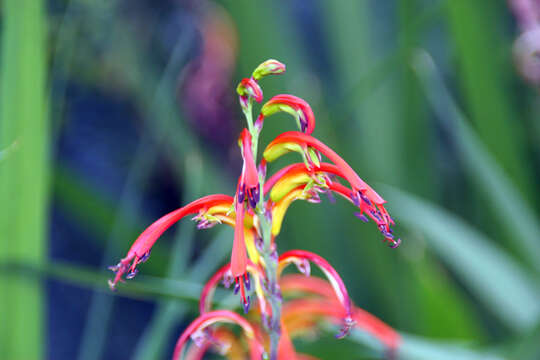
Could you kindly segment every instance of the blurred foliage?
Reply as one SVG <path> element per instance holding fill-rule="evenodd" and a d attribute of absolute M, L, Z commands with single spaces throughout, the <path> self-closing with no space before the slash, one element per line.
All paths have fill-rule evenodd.
<path fill-rule="evenodd" d="M 2 1 L 0 132 L 0 199 L 2 203 L 0 269 L 0 349 L 5 359 L 36 358 L 66 359 L 167 358 L 179 333 L 194 316 L 200 286 L 228 257 L 233 236 L 229 229 L 199 232 L 187 221 L 165 234 L 142 269 L 143 273 L 113 294 L 106 287 L 106 268 L 122 256 L 138 233 L 159 216 L 199 196 L 218 192 L 231 193 L 240 165 L 235 133 L 243 126 L 234 93 L 236 82 L 263 60 L 274 57 L 287 64 L 287 74 L 264 80 L 265 98 L 280 93 L 293 93 L 309 101 L 318 120 L 314 135 L 335 149 L 386 198 L 404 244 L 393 252 L 381 244 L 375 230 L 356 220 L 348 203 L 324 201 L 319 206 L 297 202 L 291 208 L 278 241 L 279 251 L 298 247 L 322 254 L 337 268 L 357 304 L 405 334 L 398 359 L 537 359 L 540 353 L 540 227 L 539 214 L 540 106 L 538 90 L 519 77 L 512 59 L 512 44 L 519 31 L 506 3 L 489 0 L 295 1 L 226 0 L 200 1 L 51 0 L 44 6 L 37 0 Z M 300 338 L 296 344 L 302 351 L 327 359 L 341 357 L 369 359 L 385 357 L 380 345 L 359 332 L 342 341 L 332 340 L 333 325 L 323 326 L 319 343 Z M 263 144 L 291 125 L 278 116 L 264 125 Z M 218 296 L 229 305 L 227 291 Z"/>

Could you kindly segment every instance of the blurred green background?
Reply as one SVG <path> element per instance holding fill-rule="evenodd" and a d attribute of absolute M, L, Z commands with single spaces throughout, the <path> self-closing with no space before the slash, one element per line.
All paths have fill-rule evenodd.
<path fill-rule="evenodd" d="M 262 80 L 266 100 L 277 93 L 292 93 L 310 102 L 318 122 L 314 135 L 338 151 L 387 201 L 403 244 L 394 251 L 383 245 L 376 229 L 357 220 L 349 203 L 324 200 L 320 205 L 298 202 L 291 207 L 278 240 L 279 252 L 296 247 L 322 254 L 338 270 L 356 303 L 403 333 L 404 341 L 398 359 L 540 359 L 540 177 L 540 106 L 538 90 L 540 35 L 536 34 L 540 5 L 533 0 L 336 0 L 211 0 L 5 0 L 1 1 L 0 130 L 0 351 L 2 359 L 167 359 L 180 332 L 196 315 L 200 286 L 229 256 L 233 237 L 230 228 L 199 231 L 187 220 L 165 234 L 136 278 L 113 293 L 109 291 L 107 266 L 115 264 L 142 230 L 160 216 L 200 196 L 220 192 L 232 194 L 241 163 L 236 138 L 243 124 L 234 89 L 238 81 L 264 60 L 272 57 L 287 64 L 287 74 Z M 322 329 L 320 341 L 298 340 L 298 350 L 326 359 L 384 359 L 382 348 L 359 332 L 340 342 L 330 336 L 335 329 Z M 285 116 L 265 123 L 262 146 L 282 131 L 293 130 Z M 289 155 L 280 164 L 300 160 Z"/>

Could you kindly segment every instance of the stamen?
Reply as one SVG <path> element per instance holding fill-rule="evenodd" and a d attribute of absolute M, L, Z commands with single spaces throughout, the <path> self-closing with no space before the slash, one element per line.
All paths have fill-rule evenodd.
<path fill-rule="evenodd" d="M 138 269 L 134 269 L 132 270 L 127 274 L 126 275 L 126 279 L 128 279 L 128 280 L 132 279 L 136 276 L 139 271 Z"/>
<path fill-rule="evenodd" d="M 149 258 L 151 253 L 151 249 L 140 258 L 139 262 L 142 263 L 146 262 Z"/>
<path fill-rule="evenodd" d="M 369 222 L 369 218 L 364 215 L 364 214 L 358 212 L 354 214 L 354 215 L 364 222 Z"/>
<path fill-rule="evenodd" d="M 311 269 L 310 262 L 306 259 L 302 259 L 299 261 L 295 262 L 295 264 L 299 272 L 307 276 L 310 276 Z"/>
<path fill-rule="evenodd" d="M 341 339 L 348 335 L 353 327 L 355 326 L 356 322 L 352 317 L 348 316 L 344 319 L 344 323 L 339 333 L 334 336 L 338 339 Z"/>

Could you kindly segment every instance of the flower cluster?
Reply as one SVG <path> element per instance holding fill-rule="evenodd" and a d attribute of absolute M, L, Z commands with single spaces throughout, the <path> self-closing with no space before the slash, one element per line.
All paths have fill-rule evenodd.
<path fill-rule="evenodd" d="M 284 73 L 286 66 L 275 60 L 268 60 L 257 67 L 250 78 L 243 79 L 237 87 L 239 101 L 247 121 L 247 128 L 243 129 L 238 140 L 244 164 L 233 196 L 217 194 L 201 198 L 162 217 L 148 227 L 136 240 L 124 258 L 110 269 L 115 272 L 115 277 L 109 283 L 112 290 L 122 278 L 130 279 L 137 274 L 137 265 L 149 258 L 151 248 L 164 231 L 187 215 L 193 215 L 199 229 L 209 228 L 217 224 L 227 224 L 234 227 L 234 237 L 230 262 L 217 271 L 204 286 L 200 299 L 200 316 L 188 326 L 176 343 L 173 359 L 201 359 L 208 350 L 216 351 L 230 358 L 313 359 L 309 356 L 296 353 L 291 338 L 313 332 L 320 321 L 325 320 L 341 325 L 341 330 L 335 337 L 345 337 L 353 327 L 363 330 L 375 337 L 392 353 L 400 342 L 399 334 L 378 319 L 354 305 L 342 280 L 334 268 L 320 256 L 305 250 L 294 250 L 278 255 L 276 242 L 286 211 L 293 201 L 301 199 L 314 203 L 320 202 L 320 193 L 339 194 L 358 208 L 357 217 L 366 222 L 372 219 L 391 248 L 398 247 L 400 240 L 394 238 L 391 226 L 395 223 L 384 207 L 385 200 L 358 176 L 354 171 L 337 153 L 311 135 L 315 128 L 315 118 L 310 105 L 298 97 L 284 94 L 275 96 L 263 105 L 255 122 L 252 115 L 253 100 L 261 103 L 264 95 L 258 82 L 265 76 Z M 278 136 L 264 149 L 261 159 L 257 165 L 258 138 L 266 118 L 280 111 L 292 115 L 300 131 L 289 131 Z M 239 294 L 245 318 L 230 310 L 212 310 L 213 291 L 221 284 L 228 288 L 234 284 L 234 292 Z M 288 152 L 297 152 L 304 161 L 286 166 L 266 179 L 267 165 Z M 312 264 L 318 267 L 326 277 L 320 278 L 309 275 Z M 290 263 L 302 274 L 281 274 Z M 231 330 L 225 323 L 234 324 L 240 327 L 241 333 Z M 252 296 L 257 305 L 252 307 Z M 188 347 L 189 339 L 194 345 Z M 329 161 L 323 163 L 323 156 Z"/>

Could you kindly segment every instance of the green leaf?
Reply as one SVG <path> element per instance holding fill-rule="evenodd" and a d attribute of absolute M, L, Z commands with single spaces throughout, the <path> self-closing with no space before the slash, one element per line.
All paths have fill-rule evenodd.
<path fill-rule="evenodd" d="M 45 260 L 47 241 L 47 215 L 49 191 L 49 130 L 45 90 L 47 61 L 46 44 L 47 25 L 44 1 L 36 0 L 4 0 L 2 4 L 2 25 L 0 81 L 0 150 L 10 149 L 9 153 L 3 152 L 0 167 L 0 203 L 2 207 L 0 218 L 0 261 L 23 261 L 36 265 Z M 18 279 L 1 276 L 2 292 L 0 299 L 0 347 L 4 359 L 37 359 L 43 357 L 44 302 L 41 283 L 35 279 Z"/>
<path fill-rule="evenodd" d="M 488 238 L 456 216 L 441 208 L 414 196 L 386 186 L 385 191 L 393 212 L 399 221 L 424 232 L 427 236 L 428 244 L 436 253 L 459 277 L 468 288 L 475 295 L 502 321 L 511 328 L 518 331 L 529 329 L 537 323 L 540 313 L 540 293 L 536 285 L 522 267 L 502 249 L 496 245 Z"/>
<path fill-rule="evenodd" d="M 460 152 L 462 160 L 470 173 L 479 184 L 479 188 L 486 192 L 486 197 L 496 211 L 499 221 L 505 225 L 516 236 L 512 237 L 514 243 L 519 246 L 521 254 L 526 258 L 540 271 L 540 248 L 537 241 L 540 237 L 540 225 L 533 210 L 504 171 L 490 154 L 472 130 L 456 105 L 444 84 L 430 56 L 424 52 L 419 52 L 414 61 L 414 67 L 424 87 L 426 94 L 439 118 L 453 136 Z"/>

